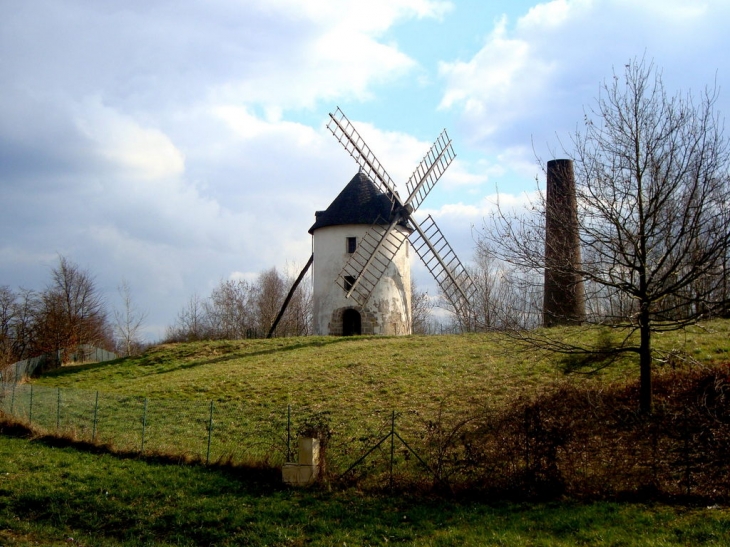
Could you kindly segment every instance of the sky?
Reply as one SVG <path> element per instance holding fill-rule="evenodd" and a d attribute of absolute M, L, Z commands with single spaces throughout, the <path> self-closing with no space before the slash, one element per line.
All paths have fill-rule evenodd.
<path fill-rule="evenodd" d="M 328 114 L 340 106 L 405 195 L 405 181 L 444 127 L 458 156 L 414 216 L 432 215 L 464 264 L 473 260 L 475 234 L 499 197 L 500 203 L 520 203 L 544 181 L 541 162 L 570 155 L 570 138 L 596 103 L 601 85 L 635 58 L 655 62 L 669 91 L 701 92 L 707 85 L 719 87 L 718 111 L 725 116 L 730 109 L 730 0 L 308 0 L 126 0 L 120 3 L 91 0 L 0 0 L 0 286 L 44 290 L 61 255 L 91 274 L 110 311 L 122 308 L 118 287 L 126 281 L 136 306 L 147 313 L 143 337 L 158 341 L 193 295 L 205 297 L 224 279 L 253 279 L 271 267 L 296 274 L 312 253 L 309 230 L 316 210 L 324 210 L 359 168 L 326 128 Z M 421 289 L 437 292 L 426 270 L 414 263 L 414 279 Z"/>

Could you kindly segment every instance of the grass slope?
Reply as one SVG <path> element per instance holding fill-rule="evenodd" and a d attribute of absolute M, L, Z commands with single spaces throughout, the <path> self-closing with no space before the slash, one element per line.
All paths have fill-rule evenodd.
<path fill-rule="evenodd" d="M 730 512 L 725 508 L 683 508 L 653 504 L 579 503 L 487 504 L 475 500 L 365 494 L 355 491 L 289 490 L 281 487 L 277 476 L 198 466 L 179 466 L 84 452 L 47 443 L 0 436 L 0 545 L 20 545 L 383 545 L 394 542 L 406 545 L 440 546 L 461 545 L 559 546 L 578 545 L 635 546 L 730 545 Z M 149 397 L 191 407 L 213 400 L 257 408 L 265 418 L 267 409 L 316 403 L 320 408 L 335 409 L 361 422 L 376 409 L 418 409 L 424 413 L 445 409 L 456 414 L 511 404 L 520 394 L 536 392 L 558 381 L 599 383 L 624 379 L 637 380 L 637 366 L 628 358 L 597 375 L 563 374 L 567 362 L 559 356 L 517 348 L 511 341 L 494 334 L 464 336 L 317 338 L 206 342 L 160 346 L 139 357 L 101 364 L 66 367 L 33 381 L 39 392 L 59 387 L 98 391 L 121 397 Z M 730 321 L 717 321 L 694 329 L 655 337 L 659 357 L 709 364 L 727 361 L 730 350 Z M 593 334 L 568 329 L 561 334 L 589 341 Z M 198 429 L 205 430 L 205 420 L 196 419 Z M 240 428 L 240 416 L 230 422 Z M 173 424 L 182 421 L 172 414 Z"/>
<path fill-rule="evenodd" d="M 435 408 L 441 406 L 464 409 L 500 404 L 518 394 L 535 390 L 564 377 L 564 357 L 516 346 L 513 341 L 494 333 L 467 335 L 351 338 L 321 337 L 202 342 L 157 346 L 141 356 L 107 363 L 65 367 L 34 381 L 41 385 L 87 389 L 119 394 L 191 400 L 242 401 L 267 407 L 315 403 L 323 407 L 340 408 L 346 405 L 356 410 L 371 409 Z M 730 354 L 730 321 L 716 321 L 703 326 L 654 336 L 659 357 L 670 354 L 686 356 L 704 364 L 726 360 Z M 596 376 L 572 375 L 573 381 L 598 381 L 638 377 L 638 366 L 627 356 L 620 363 Z M 566 337 L 577 337 L 587 343 L 594 343 L 595 331 L 572 330 L 556 331 Z"/>
<path fill-rule="evenodd" d="M 63 367 L 5 396 L 2 409 L 14 408 L 14 414 L 44 433 L 61 432 L 73 438 L 105 443 L 120 451 L 141 451 L 180 455 L 195 459 L 277 465 L 286 460 L 287 440 L 313 423 L 332 433 L 327 459 L 332 473 L 342 473 L 391 429 L 391 411 L 396 411 L 396 430 L 424 457 L 431 457 L 467 417 L 497 415 L 521 398 L 530 398 L 566 383 L 578 383 L 603 389 L 605 382 L 637 381 L 637 366 L 630 355 L 597 374 L 565 374 L 566 368 L 575 369 L 577 359 L 533 350 L 496 333 L 451 336 L 367 337 L 321 337 L 201 342 L 157 346 L 141 356 L 108 363 Z M 710 363 L 727 360 L 730 349 L 730 320 L 717 322 L 655 337 L 657 356 L 671 362 Z M 572 328 L 550 332 L 586 344 L 603 344 L 619 332 Z M 425 472 L 408 454 L 402 454 L 405 474 Z M 291 428 L 287 429 L 288 417 L 287 405 L 291 405 Z M 213 428 L 208 427 L 213 414 Z"/>

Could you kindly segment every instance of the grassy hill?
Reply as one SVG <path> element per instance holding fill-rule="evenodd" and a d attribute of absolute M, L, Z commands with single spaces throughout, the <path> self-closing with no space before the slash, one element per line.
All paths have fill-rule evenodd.
<path fill-rule="evenodd" d="M 96 390 L 124 395 L 192 400 L 243 401 L 253 405 L 272 406 L 307 404 L 335 408 L 349 407 L 356 411 L 376 408 L 385 410 L 411 408 L 432 409 L 441 406 L 457 409 L 499 405 L 519 394 L 535 391 L 558 380 L 577 382 L 601 382 L 639 377 L 637 361 L 628 356 L 615 365 L 596 374 L 565 374 L 565 357 L 524 347 L 498 333 L 481 334 L 395 337 L 319 337 L 185 343 L 157 346 L 141 356 L 107 363 L 64 367 L 34 381 L 39 385 Z M 730 321 L 715 321 L 691 329 L 654 336 L 658 358 L 672 354 L 675 363 L 679 358 L 707 364 L 730 360 Z M 557 332 L 565 337 L 578 337 L 590 343 L 596 336 L 594 331 L 568 329 Z"/>
<path fill-rule="evenodd" d="M 399 410 L 399 431 L 453 484 L 489 478 L 508 481 L 502 493 L 509 492 L 510 484 L 561 487 L 550 478 L 555 470 L 562 474 L 564 491 L 595 499 L 589 488 L 599 484 L 598 497 L 610 494 L 609 482 L 636 493 L 635 485 L 658 478 L 665 492 L 707 492 L 714 482 L 728 493 L 726 463 L 703 459 L 708 447 L 727 460 L 727 400 L 716 399 L 712 416 L 724 437 L 708 434 L 704 422 L 693 423 L 695 408 L 683 413 L 659 412 L 656 420 L 637 421 L 631 411 L 638 366 L 630 356 L 595 374 L 575 373 L 576 360 L 524 348 L 497 333 L 458 336 L 319 338 L 202 342 L 158 346 L 141 356 L 108 363 L 64 367 L 35 380 L 33 426 L 45 419 L 47 431 L 65 420 L 75 393 L 101 444 L 128 423 L 139 429 L 144 398 L 149 445 L 161 437 L 163 428 L 190 443 L 174 450 L 204 451 L 209 401 L 215 401 L 215 460 L 248 442 L 268 450 L 281 444 L 286 405 L 309 411 L 327 411 L 334 432 L 328 462 L 340 472 L 387 431 L 390 409 Z M 30 442 L 0 436 L 0 542 L 5 544 L 162 545 L 382 545 L 396 541 L 405 545 L 727 545 L 730 540 L 730 513 L 713 499 L 698 507 L 567 501 L 544 503 L 483 502 L 489 483 L 464 498 L 405 494 L 382 496 L 375 490 L 337 489 L 292 490 L 281 487 L 275 458 L 263 471 L 165 464 L 161 461 L 83 453 L 46 438 Z M 730 361 L 730 321 L 716 321 L 684 331 L 657 336 L 657 395 L 669 406 L 687 403 L 676 393 L 695 393 L 689 380 L 685 392 L 669 390 L 684 373 Z M 398 445 L 396 473 L 406 477 L 419 465 Z M 388 445 L 376 455 L 386 465 L 364 469 L 373 478 L 388 476 Z M 595 333 L 569 328 L 556 333 L 590 342 Z M 491 416 L 461 428 L 463 416 Z M 723 382 L 713 384 L 729 392 L 726 368 L 720 367 Z M 129 434 L 130 446 L 139 446 L 139 434 Z M 91 433 L 74 425 L 76 439 Z M 92 403 L 100 392 L 98 419 Z M 13 403 L 23 402 L 19 390 Z"/>
<path fill-rule="evenodd" d="M 62 545 L 128 547 L 145 545 L 166 546 L 237 545 L 281 547 L 385 546 L 394 544 L 417 547 L 509 546 L 514 547 L 568 547 L 576 545 L 638 547 L 726 546 L 730 540 L 730 511 L 724 507 L 692 508 L 655 504 L 587 503 L 487 503 L 474 499 L 447 499 L 402 495 L 369 495 L 353 490 L 330 492 L 318 489 L 288 489 L 261 476 L 224 469 L 171 465 L 81 452 L 56 445 L 0 436 L 0 545 L 47 546 Z"/>
<path fill-rule="evenodd" d="M 572 397 L 571 409 L 585 419 L 599 412 L 587 399 L 605 399 L 604 423 L 615 423 L 611 408 L 634 414 L 638 401 L 630 389 L 637 384 L 638 366 L 631 355 L 593 374 L 572 357 L 537 351 L 497 333 L 460 335 L 393 337 L 319 337 L 185 343 L 158 346 L 137 357 L 106 363 L 64 367 L 33 381 L 33 391 L 16 392 L 11 396 L 16 409 L 24 405 L 26 418 L 33 417 L 33 426 L 47 432 L 62 431 L 74 438 L 108 444 L 119 450 L 173 454 L 208 461 L 228 461 L 278 465 L 291 455 L 299 432 L 314 431 L 327 437 L 329 470 L 340 474 L 395 426 L 398 433 L 444 477 L 447 466 L 463 484 L 475 480 L 464 471 L 506 475 L 487 462 L 500 459 L 514 471 L 523 468 L 508 463 L 513 456 L 535 465 L 528 444 L 555 437 L 576 438 L 577 430 L 557 431 L 574 420 L 561 409 L 560 397 Z M 678 370 L 689 370 L 726 362 L 730 353 L 730 321 L 718 321 L 655 337 L 657 382 L 670 406 L 683 394 L 666 392 L 666 385 L 681 385 L 670 376 Z M 575 328 L 550 331 L 569 340 L 601 344 L 619 332 Z M 430 477 L 408 451 L 398 453 L 405 477 Z M 528 432 L 521 424 L 536 412 L 554 425 L 539 423 Z M 516 445 L 506 454 L 507 441 L 526 435 L 527 448 Z M 388 467 L 389 451 L 382 449 L 381 475 Z M 567 448 L 547 447 L 553 460 Z M 631 489 L 642 476 L 629 469 Z M 596 427 L 583 420 L 581 433 Z M 606 394 L 620 399 L 620 406 L 604 398 Z M 642 440 L 646 432 L 636 429 L 631 434 Z M 533 401 L 543 405 L 538 411 L 527 407 Z M 613 446 L 618 459 L 623 447 Z M 667 475 L 672 488 L 680 487 Z M 606 440 L 616 436 L 606 430 Z M 669 430 L 656 426 L 654 432 Z"/>

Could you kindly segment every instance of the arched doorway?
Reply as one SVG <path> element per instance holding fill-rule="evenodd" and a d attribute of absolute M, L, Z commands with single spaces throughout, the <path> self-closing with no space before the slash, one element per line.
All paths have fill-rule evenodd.
<path fill-rule="evenodd" d="M 343 312 L 342 320 L 343 322 L 343 328 L 342 332 L 344 336 L 361 335 L 361 316 L 359 312 L 353 309 L 348 309 Z"/>

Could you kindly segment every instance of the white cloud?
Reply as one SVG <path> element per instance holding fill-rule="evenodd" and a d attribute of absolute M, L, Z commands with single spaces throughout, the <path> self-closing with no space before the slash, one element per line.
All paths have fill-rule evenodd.
<path fill-rule="evenodd" d="M 300 14 L 311 20 L 320 21 L 331 27 L 342 27 L 352 31 L 360 31 L 375 35 L 379 35 L 398 21 L 409 18 L 440 18 L 453 9 L 453 4 L 447 1 L 431 0 L 371 0 L 366 3 L 359 0 L 339 0 L 334 3 L 330 0 L 312 0 L 305 2 L 298 0 L 262 0 L 261 5 L 274 6 L 283 13 L 295 13 Z"/>
<path fill-rule="evenodd" d="M 151 180 L 181 175 L 184 171 L 184 156 L 163 132 L 157 129 L 140 126 L 135 120 L 101 104 L 99 98 L 90 98 L 76 108 L 75 123 L 82 135 L 91 141 L 91 146 L 100 157 L 114 164 L 114 168 L 119 169 L 124 175 L 145 180 Z"/>
<path fill-rule="evenodd" d="M 313 128 L 298 123 L 281 120 L 280 113 L 274 112 L 267 112 L 266 120 L 251 113 L 249 108 L 231 105 L 213 106 L 211 112 L 225 123 L 237 136 L 246 140 L 253 140 L 265 137 L 280 138 L 293 141 L 300 146 L 306 146 L 319 141 L 320 136 Z"/>
<path fill-rule="evenodd" d="M 478 139 L 489 137 L 502 128 L 514 118 L 527 115 L 526 107 L 539 96 L 554 70 L 554 63 L 535 54 L 529 40 L 521 37 L 509 37 L 506 18 L 502 18 L 488 39 L 486 44 L 471 60 L 440 64 L 439 73 L 448 82 L 440 107 L 445 108 L 461 107 L 465 117 L 469 118 L 472 137 Z"/>
<path fill-rule="evenodd" d="M 555 0 L 535 5 L 515 21 L 502 17 L 486 36 L 483 46 L 469 58 L 440 63 L 439 71 L 445 85 L 440 105 L 440 109 L 459 113 L 464 136 L 469 144 L 482 152 L 490 171 L 490 180 L 504 187 L 512 180 L 521 180 L 518 189 L 524 189 L 539 173 L 535 157 L 543 161 L 564 156 L 563 145 L 570 149 L 570 135 L 584 119 L 584 108 L 593 104 L 599 92 L 599 84 L 612 76 L 614 69 L 620 74 L 625 64 L 634 58 L 645 56 L 663 69 L 668 89 L 701 89 L 718 75 L 719 85 L 730 78 L 730 62 L 724 52 L 730 44 L 722 22 L 730 18 L 730 3 L 723 0 L 566 0 Z M 730 104 L 730 100 L 722 98 L 723 105 Z"/>
<path fill-rule="evenodd" d="M 468 188 L 476 188 L 481 186 L 488 181 L 490 174 L 490 170 L 481 166 L 468 165 L 457 158 L 452 163 L 444 174 L 442 182 L 439 181 L 440 187 L 447 189 Z"/>
<path fill-rule="evenodd" d="M 547 28 L 557 28 L 566 23 L 571 18 L 571 12 L 578 10 L 587 10 L 595 3 L 591 0 L 554 0 L 549 2 L 536 5 L 528 10 L 527 14 L 520 18 L 517 25 L 519 30 L 523 32 L 529 32 L 533 30 L 537 30 L 541 32 Z"/>
<path fill-rule="evenodd" d="M 485 218 L 501 209 L 504 212 L 517 212 L 530 210 L 539 199 L 538 191 L 513 193 L 503 192 L 486 195 L 471 203 L 455 203 L 445 204 L 435 209 L 426 208 L 419 212 L 419 217 L 430 214 L 441 222 L 446 222 L 450 224 L 479 224 Z"/>
<path fill-rule="evenodd" d="M 219 103 L 274 105 L 285 108 L 312 108 L 318 100 L 334 101 L 340 98 L 356 98 L 363 100 L 372 97 L 372 86 L 391 81 L 416 68 L 415 61 L 399 50 L 397 44 L 381 42 L 382 35 L 396 23 L 409 18 L 440 18 L 451 8 L 451 3 L 425 0 L 381 0 L 365 3 L 355 0 L 334 3 L 326 0 L 306 2 L 287 0 L 259 3 L 260 10 L 275 12 L 279 16 L 294 22 L 298 28 L 299 35 L 282 41 L 288 45 L 277 49 L 273 55 L 262 52 L 255 70 L 211 89 L 213 100 Z"/>

